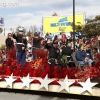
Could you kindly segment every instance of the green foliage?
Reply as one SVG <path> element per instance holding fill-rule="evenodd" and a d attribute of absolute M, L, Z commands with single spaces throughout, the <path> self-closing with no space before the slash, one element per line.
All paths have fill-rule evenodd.
<path fill-rule="evenodd" d="M 84 35 L 90 38 L 94 36 L 95 37 L 98 35 L 100 35 L 100 15 L 96 15 L 98 16 L 95 16 L 95 18 L 87 18 L 86 21 L 85 25 L 82 25 L 79 21 L 76 26 L 75 24 L 75 32 L 79 33 L 77 32 L 79 32 L 83 34 L 86 34 Z M 73 30 L 73 26 L 72 24 L 72 28 Z M 71 33 L 72 33 L 72 32 L 71 31 Z"/>
<path fill-rule="evenodd" d="M 76 32 L 78 32 L 82 33 L 83 31 L 83 26 L 79 25 L 75 25 Z"/>
<path fill-rule="evenodd" d="M 79 33 L 84 34 L 84 29 L 83 31 L 84 27 L 80 22 L 77 22 L 77 25 L 75 25 L 75 32 L 77 33 L 81 32 Z M 71 22 L 72 30 L 73 28 L 73 24 Z M 73 34 L 73 32 L 69 32 L 72 34 Z"/>
<path fill-rule="evenodd" d="M 84 30 L 84 34 L 85 32 L 86 36 L 90 37 L 100 35 L 100 15 L 96 15 L 98 16 L 94 16 L 96 17 L 93 19 L 90 18 L 86 19 L 86 24 Z"/>
<path fill-rule="evenodd" d="M 1 29 L 0 27 L 0 33 L 4 32 L 3 31 L 2 27 Z"/>

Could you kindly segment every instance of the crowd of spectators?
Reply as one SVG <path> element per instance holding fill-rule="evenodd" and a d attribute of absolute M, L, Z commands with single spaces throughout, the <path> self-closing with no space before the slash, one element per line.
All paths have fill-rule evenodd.
<path fill-rule="evenodd" d="M 27 47 L 25 47 L 25 51 L 26 57 L 25 56 L 26 62 L 30 62 L 37 59 L 36 54 L 35 56 L 35 51 L 38 49 L 43 49 L 47 51 L 48 51 L 48 62 L 46 62 L 50 65 L 60 65 L 62 68 L 65 64 L 68 67 L 75 66 L 73 67 L 88 66 L 92 66 L 98 61 L 97 56 L 97 55 L 99 52 L 99 41 L 98 37 L 88 38 L 80 36 L 76 36 L 74 40 L 74 38 L 70 36 L 66 36 L 64 33 L 60 33 L 60 36 L 49 33 L 46 34 L 45 37 L 40 36 L 37 32 L 35 32 L 32 39 L 31 40 L 24 37 L 26 39 L 27 43 Z M 1 50 L 0 53 L 0 63 L 4 63 L 2 62 L 6 60 L 6 53 L 4 53 L 8 50 L 13 50 L 16 46 L 16 50 L 17 52 L 16 42 L 15 44 L 13 40 L 14 36 L 12 33 L 8 33 L 8 36 L 6 40 L 5 39 L 6 48 L 5 50 Z"/>

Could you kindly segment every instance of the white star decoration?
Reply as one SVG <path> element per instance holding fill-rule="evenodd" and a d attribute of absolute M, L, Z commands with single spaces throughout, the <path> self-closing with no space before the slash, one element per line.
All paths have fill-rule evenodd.
<path fill-rule="evenodd" d="M 28 89 L 29 87 L 30 82 L 31 82 L 35 79 L 31 79 L 30 80 L 29 75 L 28 73 L 27 77 L 21 79 L 23 83 L 22 86 L 22 88 L 26 86 Z"/>
<path fill-rule="evenodd" d="M 13 79 L 13 74 L 10 74 L 12 75 L 8 78 L 5 78 L 6 82 L 6 86 L 4 87 L 9 86 L 12 88 L 12 83 L 17 79 Z"/>
<path fill-rule="evenodd" d="M 90 82 L 90 78 L 89 78 L 85 81 L 87 82 L 79 82 L 79 84 L 83 86 L 83 88 L 81 92 L 82 93 L 86 91 L 86 90 L 90 93 L 92 94 L 92 87 L 96 85 L 97 84 L 99 83 L 92 83 Z"/>
<path fill-rule="evenodd" d="M 40 78 L 42 79 L 37 79 L 39 80 L 41 84 L 39 88 L 39 89 L 44 87 L 47 91 L 48 89 L 48 84 L 52 82 L 54 80 L 48 80 L 48 75 L 46 75 L 44 79 Z"/>
<path fill-rule="evenodd" d="M 61 86 L 58 92 L 59 92 L 65 89 L 68 93 L 69 91 L 69 86 L 75 82 L 76 81 L 72 81 L 70 82 L 69 83 L 68 78 L 67 75 L 63 82 L 59 81 L 58 82 Z"/>

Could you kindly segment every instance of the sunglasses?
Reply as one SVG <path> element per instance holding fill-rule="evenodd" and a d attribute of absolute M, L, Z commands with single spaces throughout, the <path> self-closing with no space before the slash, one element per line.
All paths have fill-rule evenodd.
<path fill-rule="evenodd" d="M 10 36 L 12 35 L 7 35 Z"/>

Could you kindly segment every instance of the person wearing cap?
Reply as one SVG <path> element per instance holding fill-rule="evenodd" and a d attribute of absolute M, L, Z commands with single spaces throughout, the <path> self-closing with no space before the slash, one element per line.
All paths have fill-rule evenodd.
<path fill-rule="evenodd" d="M 48 60 L 48 64 L 51 65 L 58 65 L 62 66 L 61 58 L 60 51 L 58 47 L 58 42 L 57 41 L 53 41 L 53 42 L 49 40 L 49 42 L 48 40 L 45 46 L 45 48 L 49 51 Z"/>
<path fill-rule="evenodd" d="M 71 43 L 68 43 L 67 46 L 65 42 L 63 42 L 62 49 L 62 53 L 61 51 L 62 56 L 62 60 L 64 64 L 68 65 L 70 67 L 71 66 L 75 66 L 73 60 L 72 62 L 72 57 L 71 57 L 73 50 L 71 48 Z"/>
<path fill-rule="evenodd" d="M 23 28 L 19 28 L 18 34 L 16 36 L 14 33 L 14 29 L 10 28 L 12 29 L 10 29 L 12 33 L 14 39 L 16 39 L 17 45 L 16 43 L 17 49 L 17 61 L 19 65 L 21 61 L 22 62 L 22 66 L 24 66 L 26 63 L 26 51 L 27 45 L 27 41 L 23 34 L 24 34 L 24 32 Z"/>

